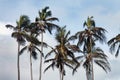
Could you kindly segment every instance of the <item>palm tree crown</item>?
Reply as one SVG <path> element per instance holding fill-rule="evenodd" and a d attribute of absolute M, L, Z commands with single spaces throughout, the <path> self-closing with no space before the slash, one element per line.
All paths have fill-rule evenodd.
<path fill-rule="evenodd" d="M 68 42 L 71 40 L 71 37 L 69 37 L 70 31 L 67 32 L 65 28 L 66 27 L 61 27 L 63 28 L 60 28 L 57 32 L 55 36 L 55 38 L 58 43 L 59 44 L 55 46 L 55 48 L 50 47 L 53 49 L 44 57 L 46 58 L 53 53 L 55 53 L 55 57 L 51 59 L 46 60 L 45 62 L 53 61 L 51 62 L 53 63 L 49 65 L 45 70 L 45 71 L 51 67 L 55 68 L 54 67 L 55 65 L 58 69 L 59 68 L 62 78 L 61 77 L 59 77 L 63 80 L 63 74 L 65 74 L 65 72 L 64 65 L 65 65 L 73 69 L 74 69 L 73 65 L 77 65 L 78 63 L 79 62 L 75 59 L 74 52 L 80 51 L 79 50 L 79 49 L 76 45 L 72 45 Z"/>
<path fill-rule="evenodd" d="M 38 28 L 41 32 L 45 32 L 45 30 L 48 30 L 51 35 L 51 29 L 52 31 L 55 27 L 56 29 L 60 27 L 59 26 L 51 22 L 55 21 L 59 21 L 58 18 L 54 17 L 52 17 L 52 13 L 49 9 L 48 11 L 49 7 L 44 7 L 46 8 L 42 9 L 42 11 L 39 11 L 39 17 L 36 18 L 36 24 Z"/>

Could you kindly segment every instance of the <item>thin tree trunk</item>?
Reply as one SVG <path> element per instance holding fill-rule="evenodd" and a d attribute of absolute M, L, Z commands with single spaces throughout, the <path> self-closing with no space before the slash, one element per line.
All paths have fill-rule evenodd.
<path fill-rule="evenodd" d="M 86 71 L 86 76 L 87 80 L 89 80 L 89 76 L 88 78 L 89 75 L 87 69 Z"/>
<path fill-rule="evenodd" d="M 17 59 L 17 63 L 18 75 L 18 80 L 20 80 L 20 66 L 19 59 L 20 61 L 19 57 L 20 45 L 18 42 L 18 50 Z"/>
<path fill-rule="evenodd" d="M 43 47 L 43 31 L 41 34 L 41 51 L 42 53 L 40 55 L 40 69 L 39 80 L 43 79 L 42 78 L 42 59 Z"/>
<path fill-rule="evenodd" d="M 59 70 L 60 80 L 62 80 L 61 69 L 60 71 L 60 67 L 59 65 Z"/>
<path fill-rule="evenodd" d="M 33 80 L 33 76 L 32 67 L 32 54 L 31 56 L 32 52 L 30 50 L 30 70 L 31 76 L 31 80 Z"/>
<path fill-rule="evenodd" d="M 92 64 L 91 62 L 92 66 L 92 80 L 94 80 L 94 76 L 93 65 L 93 58 L 92 60 Z"/>
<path fill-rule="evenodd" d="M 63 80 L 64 76 L 64 66 L 62 64 L 63 68 L 62 70 L 61 77 L 62 77 L 61 80 Z"/>

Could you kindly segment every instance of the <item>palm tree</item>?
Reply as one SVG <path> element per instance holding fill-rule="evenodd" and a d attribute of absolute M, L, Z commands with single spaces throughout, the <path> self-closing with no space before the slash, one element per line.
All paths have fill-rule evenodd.
<path fill-rule="evenodd" d="M 51 33 L 49 34 L 52 34 L 51 31 L 52 30 L 55 28 L 59 28 L 59 26 L 51 22 L 54 21 L 58 21 L 58 18 L 54 17 L 52 17 L 52 14 L 50 10 L 49 9 L 48 11 L 49 7 L 44 7 L 46 8 L 42 9 L 42 11 L 39 11 L 39 17 L 36 18 L 36 24 L 38 28 L 36 28 L 40 31 L 41 37 L 41 42 L 43 42 L 43 32 L 44 34 L 46 29 L 47 30 Z M 40 54 L 40 73 L 39 80 L 41 80 L 42 72 L 42 57 Z M 41 43 L 41 50 L 43 53 L 43 47 Z"/>
<path fill-rule="evenodd" d="M 116 53 L 115 56 L 116 58 L 119 54 L 120 46 L 120 34 L 118 34 L 118 35 L 114 37 L 108 41 L 108 45 L 110 46 L 110 51 L 111 53 L 115 52 L 116 49 Z M 116 48 L 117 45 L 117 50 Z"/>
<path fill-rule="evenodd" d="M 6 25 L 6 27 L 14 30 L 14 31 L 11 35 L 14 39 L 15 37 L 18 43 L 18 48 L 17 61 L 18 77 L 18 80 L 20 80 L 20 69 L 19 58 L 20 60 L 19 55 L 20 49 L 20 45 L 24 45 L 25 43 L 25 38 L 29 38 L 30 39 L 24 30 L 24 28 L 28 26 L 30 22 L 29 17 L 25 15 L 21 15 L 19 20 L 17 21 L 16 22 L 17 25 L 15 26 L 13 26 L 9 24 Z"/>
<path fill-rule="evenodd" d="M 96 41 L 100 41 L 101 43 L 106 42 L 106 39 L 105 34 L 106 30 L 104 28 L 98 27 L 95 26 L 95 22 L 92 18 L 94 17 L 92 16 L 93 17 L 88 17 L 87 21 L 84 22 L 83 26 L 87 26 L 87 27 L 84 31 L 80 31 L 75 34 L 75 36 L 72 36 L 72 39 L 77 39 L 78 37 L 78 41 L 77 45 L 81 47 L 82 49 L 83 47 L 82 52 L 85 56 L 85 52 L 87 55 L 92 55 L 92 51 L 95 45 L 96 45 Z M 91 74 L 92 72 L 91 79 L 94 80 L 93 65 L 93 60 L 90 60 L 91 64 L 86 64 L 92 67 L 91 71 L 92 70 Z M 86 79 L 88 80 L 88 78 Z"/>
<path fill-rule="evenodd" d="M 45 57 L 46 58 L 52 54 L 53 53 L 55 53 L 55 57 L 51 59 L 46 60 L 45 62 L 53 61 L 51 62 L 53 63 L 49 65 L 45 70 L 45 71 L 51 67 L 57 66 L 58 69 L 59 67 L 60 73 L 60 80 L 63 80 L 63 76 L 65 72 L 64 68 L 64 64 L 65 65 L 73 69 L 74 69 L 72 66 L 72 64 L 77 65 L 78 63 L 76 59 L 75 60 L 74 52 L 81 51 L 78 49 L 80 48 L 75 45 L 71 45 L 69 41 L 71 40 L 71 37 L 69 37 L 70 33 L 70 31 L 67 32 L 65 28 L 66 27 L 61 27 L 63 28 L 60 28 L 57 32 L 55 36 L 55 38 L 58 43 L 55 47 L 55 48 L 50 47 L 53 49 L 48 53 L 47 54 Z"/>

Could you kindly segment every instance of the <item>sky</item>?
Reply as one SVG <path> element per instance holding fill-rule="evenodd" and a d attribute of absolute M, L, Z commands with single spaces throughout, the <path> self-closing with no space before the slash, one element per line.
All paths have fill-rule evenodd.
<path fill-rule="evenodd" d="M 24 14 L 29 16 L 32 22 L 38 15 L 38 11 L 45 7 L 45 6 L 49 6 L 51 11 L 52 11 L 53 16 L 57 17 L 59 18 L 59 22 L 55 22 L 58 24 L 63 27 L 64 25 L 68 26 L 66 28 L 71 31 L 71 35 L 77 32 L 77 31 L 81 31 L 85 29 L 83 27 L 83 23 L 87 18 L 89 16 L 94 16 L 94 19 L 96 23 L 96 26 L 105 28 L 107 31 L 106 35 L 107 39 L 108 40 L 120 33 L 120 0 L 0 0 L 0 80 L 17 80 L 17 70 L 16 65 L 17 61 L 17 44 L 15 39 L 11 38 L 11 35 L 12 31 L 8 29 L 5 28 L 5 25 L 8 24 L 16 25 L 16 20 L 18 20 L 20 15 Z M 120 63 L 120 54 L 116 59 L 113 54 L 112 56 L 110 53 L 107 44 L 99 44 L 98 46 L 102 48 L 108 57 L 111 67 L 111 72 L 110 72 L 106 74 L 100 67 L 96 65 L 94 67 L 95 71 L 95 80 L 120 80 L 120 73 L 119 69 Z M 29 55 L 27 52 L 20 56 L 21 80 L 28 80 L 30 79 L 29 66 Z M 64 80 L 86 80 L 85 71 L 82 67 L 80 67 L 75 75 L 72 76 L 71 71 L 70 69 L 66 68 L 67 69 L 67 73 Z M 46 80 L 50 79 L 55 80 L 59 80 L 59 73 L 57 69 L 53 70 L 51 69 L 44 73 L 43 72 L 43 76 L 42 80 Z M 37 60 L 33 60 L 33 65 L 34 80 L 38 80 L 39 59 Z M 55 40 L 53 35 L 45 34 L 44 37 L 44 41 L 53 46 L 56 44 Z M 46 66 L 46 64 L 43 64 L 43 70 Z"/>

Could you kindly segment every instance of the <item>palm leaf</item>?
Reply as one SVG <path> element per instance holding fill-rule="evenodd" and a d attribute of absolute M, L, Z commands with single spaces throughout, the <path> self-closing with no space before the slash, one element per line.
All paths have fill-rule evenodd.
<path fill-rule="evenodd" d="M 51 66 L 54 70 L 54 67 L 55 63 L 54 62 L 52 63 L 46 68 L 45 68 L 44 72 L 46 72 Z"/>
<path fill-rule="evenodd" d="M 55 60 L 55 58 L 50 59 L 46 60 L 45 59 L 44 63 L 50 62 Z"/>
<path fill-rule="evenodd" d="M 51 18 L 46 19 L 46 21 L 59 21 L 59 19 L 55 17 L 51 17 Z"/>
<path fill-rule="evenodd" d="M 101 60 L 95 60 L 95 63 L 98 65 L 107 73 L 107 71 L 110 71 L 111 70 L 108 62 L 105 62 Z"/>
<path fill-rule="evenodd" d="M 36 51 L 32 51 L 31 56 L 32 54 L 33 59 L 35 59 L 36 61 L 37 57 L 37 52 Z"/>
<path fill-rule="evenodd" d="M 8 24 L 4 26 L 6 26 L 6 28 L 8 28 L 13 29 L 14 31 L 15 27 L 9 24 Z"/>
<path fill-rule="evenodd" d="M 40 55 L 41 53 L 44 58 L 44 53 L 38 48 L 35 46 L 33 47 L 36 49 L 40 52 Z"/>
<path fill-rule="evenodd" d="M 19 55 L 23 55 L 22 54 L 27 48 L 27 46 L 24 47 L 20 50 Z"/>
<path fill-rule="evenodd" d="M 119 45 L 115 55 L 115 57 L 118 57 L 119 52 L 120 48 L 120 45 Z"/>
<path fill-rule="evenodd" d="M 46 22 L 48 23 L 46 23 L 47 27 L 47 31 L 48 30 L 50 34 L 52 34 L 51 30 L 55 29 L 59 29 L 59 26 L 55 24 L 51 23 Z"/>
<path fill-rule="evenodd" d="M 54 50 L 53 48 L 50 52 L 49 51 L 45 57 L 45 60 L 49 55 L 50 57 L 51 53 L 55 52 L 56 53 L 55 49 L 56 51 L 56 47 Z"/>

